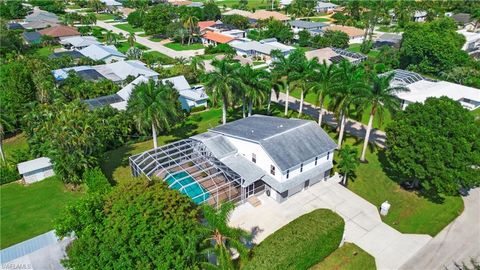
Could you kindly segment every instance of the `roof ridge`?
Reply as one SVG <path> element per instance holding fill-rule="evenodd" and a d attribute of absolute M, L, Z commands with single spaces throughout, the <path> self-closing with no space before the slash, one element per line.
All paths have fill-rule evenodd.
<path fill-rule="evenodd" d="M 302 124 L 298 126 L 293 127 L 291 128 L 275 134 L 265 138 L 261 140 L 259 140 L 259 142 L 264 141 L 266 141 L 272 138 L 277 136 L 282 135 L 291 131 L 295 130 L 311 123 L 310 121 L 304 120 L 303 121 L 307 121 Z M 302 121 L 302 119 L 293 119 L 296 120 L 300 120 Z"/>

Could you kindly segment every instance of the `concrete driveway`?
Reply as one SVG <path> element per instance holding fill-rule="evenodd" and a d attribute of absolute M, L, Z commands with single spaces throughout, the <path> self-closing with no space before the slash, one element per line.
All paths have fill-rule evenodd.
<path fill-rule="evenodd" d="M 278 203 L 264 194 L 258 198 L 263 202 L 260 206 L 255 208 L 248 203 L 243 204 L 235 209 L 230 219 L 230 225 L 237 226 L 254 233 L 254 242 L 258 243 L 283 226 L 300 216 L 319 208 L 331 209 L 340 215 L 345 221 L 344 241 L 354 243 L 376 258 L 377 269 L 397 269 L 408 260 L 425 245 L 432 237 L 425 235 L 403 234 L 382 222 L 378 212 L 377 207 L 340 185 L 338 175 L 327 180 L 316 184 L 307 190 L 297 193 L 283 203 Z"/>

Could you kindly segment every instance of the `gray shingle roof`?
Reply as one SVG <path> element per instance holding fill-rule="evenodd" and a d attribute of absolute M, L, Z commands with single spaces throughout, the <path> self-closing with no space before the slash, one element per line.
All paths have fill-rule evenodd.
<path fill-rule="evenodd" d="M 309 29 L 316 28 L 320 28 L 326 26 L 327 24 L 319 22 L 307 21 L 298 20 L 294 20 L 289 22 L 290 25 L 295 27 Z"/>
<path fill-rule="evenodd" d="M 193 139 L 202 142 L 213 154 L 217 159 L 221 159 L 229 155 L 233 155 L 238 150 L 224 137 L 217 133 L 210 132 L 206 132 L 190 137 Z"/>
<path fill-rule="evenodd" d="M 23 33 L 22 34 L 23 38 L 28 42 L 33 42 L 42 40 L 41 39 L 41 34 L 37 32 L 25 32 Z"/>
<path fill-rule="evenodd" d="M 242 119 L 211 129 L 211 131 L 238 138 L 254 142 L 260 144 L 269 156 L 282 171 L 289 169 L 315 157 L 320 156 L 336 148 L 337 146 L 324 130 L 312 121 L 296 119 L 289 119 L 260 115 L 255 115 L 250 117 Z"/>
<path fill-rule="evenodd" d="M 240 175 L 243 180 L 242 186 L 248 186 L 254 182 L 260 179 L 265 175 L 264 171 L 241 155 L 235 154 L 236 155 L 231 155 L 221 160 L 222 162 L 239 175 Z M 279 181 L 275 179 L 275 181 Z"/>

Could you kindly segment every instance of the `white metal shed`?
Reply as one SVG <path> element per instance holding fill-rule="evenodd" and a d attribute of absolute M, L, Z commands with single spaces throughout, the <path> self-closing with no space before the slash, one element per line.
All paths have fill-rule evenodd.
<path fill-rule="evenodd" d="M 19 172 L 23 177 L 26 183 L 31 183 L 35 182 L 40 181 L 46 178 L 54 175 L 53 166 L 49 157 L 43 157 L 35 159 L 20 163 L 17 166 Z"/>

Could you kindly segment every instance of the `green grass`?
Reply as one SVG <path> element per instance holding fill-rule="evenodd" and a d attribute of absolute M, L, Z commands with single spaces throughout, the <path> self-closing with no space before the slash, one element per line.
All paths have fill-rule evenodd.
<path fill-rule="evenodd" d="M 151 61 L 152 62 L 157 62 L 161 64 L 175 64 L 176 62 L 176 60 L 168 56 L 156 51 L 152 51 L 143 54 L 143 60 L 145 60 L 147 62 Z"/>
<path fill-rule="evenodd" d="M 253 66 L 255 66 L 265 64 L 265 62 L 263 61 L 253 61 Z"/>
<path fill-rule="evenodd" d="M 358 53 L 361 53 L 360 48 L 361 48 L 361 44 L 351 44 L 347 50 Z M 370 50 L 367 56 L 374 58 L 378 56 L 380 52 L 377 50 L 372 50 L 374 49 Z"/>
<path fill-rule="evenodd" d="M 309 18 L 310 21 L 317 22 L 330 22 L 330 19 L 328 18 L 322 17 L 319 17 L 315 18 Z"/>
<path fill-rule="evenodd" d="M 475 116 L 473 117 L 477 117 L 476 118 L 480 117 L 480 108 L 477 109 L 470 112 Z"/>
<path fill-rule="evenodd" d="M 203 49 L 204 47 L 203 45 L 198 43 L 194 43 L 189 45 L 185 44 L 181 45 L 183 44 L 180 43 L 173 42 L 171 43 L 164 44 L 164 46 L 173 50 L 179 51 L 188 50 L 194 50 Z"/>
<path fill-rule="evenodd" d="M 25 134 L 21 133 L 13 137 L 3 140 L 3 148 L 6 159 L 8 160 L 11 154 L 15 151 L 21 150 L 25 150 L 29 148 Z"/>
<path fill-rule="evenodd" d="M 248 3 L 248 8 L 253 9 L 251 8 L 260 9 L 264 9 L 271 8 L 271 1 L 259 0 L 249 0 Z M 233 7 L 238 6 L 239 2 L 238 0 L 215 0 L 214 2 L 220 7 L 226 6 L 227 7 Z M 195 2 L 208 2 L 208 0 L 192 0 Z"/>
<path fill-rule="evenodd" d="M 459 215 L 463 210 L 463 202 L 462 197 L 446 196 L 442 203 L 432 201 L 415 192 L 406 191 L 385 172 L 386 162 L 383 150 L 379 150 L 375 148 L 368 151 L 366 156 L 368 163 L 364 164 L 360 164 L 356 172 L 357 178 L 348 184 L 348 188 L 373 204 L 379 207 L 383 202 L 388 200 L 391 205 L 390 211 L 386 217 L 381 217 L 384 222 L 403 233 L 426 234 L 433 236 L 439 232 Z M 364 140 L 355 139 L 349 136 L 345 143 L 351 144 L 358 148 L 359 154 Z"/>
<path fill-rule="evenodd" d="M 126 53 L 130 47 L 131 46 L 127 43 L 129 42 L 121 42 L 115 45 L 119 52 Z M 136 42 L 135 43 L 135 47 L 140 48 L 138 49 L 144 50 L 148 49 L 147 47 L 143 45 Z"/>
<path fill-rule="evenodd" d="M 364 270 L 375 270 L 376 266 L 374 257 L 369 254 L 359 247 L 352 243 L 345 243 L 343 246 L 336 250 L 332 253 L 324 260 L 318 264 L 309 269 L 312 270 L 330 270 L 334 269 L 351 270 L 355 270 L 359 269 Z"/>
<path fill-rule="evenodd" d="M 54 49 L 59 48 L 62 46 L 60 45 L 51 45 L 47 46 L 44 47 L 40 48 L 39 48 L 34 51 L 34 54 L 39 57 L 47 57 L 53 53 L 54 53 Z"/>
<path fill-rule="evenodd" d="M 1 231 L 0 229 L 1 247 L 2 249 L 17 243 L 28 239 L 53 229 L 53 221 L 61 212 L 64 206 L 80 197 L 82 193 L 69 191 L 65 188 L 63 183 L 55 177 L 51 177 L 42 181 L 26 186 L 16 183 L 9 183 L 0 187 Z"/>
<path fill-rule="evenodd" d="M 117 24 L 113 25 L 113 26 L 125 31 L 130 32 L 141 32 L 145 31 L 141 28 L 136 28 L 131 25 L 127 23 L 123 23 L 125 24 Z"/>
<path fill-rule="evenodd" d="M 317 209 L 294 220 L 269 236 L 252 250 L 253 255 L 250 261 L 247 262 L 244 269 L 307 269 L 321 261 L 337 249 L 343 236 L 344 228 L 344 221 L 339 215 L 328 209 Z"/>
<path fill-rule="evenodd" d="M 100 14 L 95 14 L 95 15 L 97 19 L 98 20 L 105 21 L 110 20 L 114 20 L 115 18 L 116 17 L 112 14 L 104 13 Z"/>

